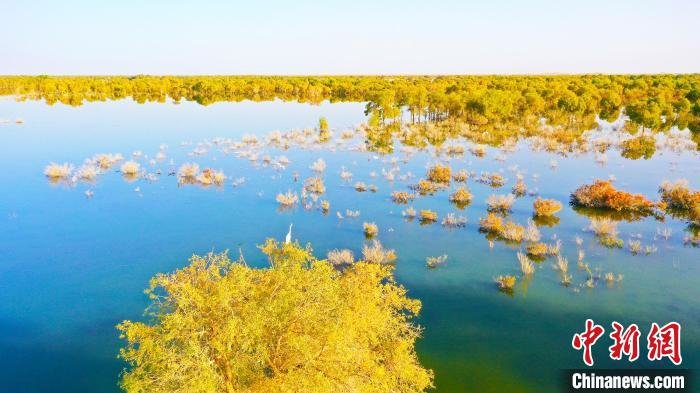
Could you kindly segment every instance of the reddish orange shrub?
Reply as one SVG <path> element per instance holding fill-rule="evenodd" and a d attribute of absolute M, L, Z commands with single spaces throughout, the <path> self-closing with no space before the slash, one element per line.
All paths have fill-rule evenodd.
<path fill-rule="evenodd" d="M 576 206 L 581 206 L 593 208 L 601 208 L 610 209 L 623 212 L 634 212 L 646 214 L 653 214 L 656 204 L 640 194 L 633 194 L 615 189 L 610 181 L 600 180 L 596 180 L 593 184 L 581 186 L 571 194 L 571 203 Z"/>

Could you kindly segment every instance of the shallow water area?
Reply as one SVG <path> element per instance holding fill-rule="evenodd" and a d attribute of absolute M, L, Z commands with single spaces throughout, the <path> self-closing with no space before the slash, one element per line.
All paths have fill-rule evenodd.
<path fill-rule="evenodd" d="M 422 363 L 435 371 L 437 391 L 524 392 L 559 391 L 561 369 L 582 367 L 581 354 L 571 348 L 571 335 L 583 330 L 586 317 L 610 329 L 610 322 L 637 323 L 642 331 L 641 350 L 651 323 L 681 322 L 683 368 L 700 369 L 700 250 L 685 238 L 694 236 L 686 221 L 667 217 L 663 223 L 652 217 L 617 224 L 624 248 L 604 248 L 587 228 L 591 219 L 568 205 L 570 193 L 584 183 L 613 176 L 617 187 L 655 199 L 660 182 L 686 177 L 697 190 L 700 168 L 697 150 L 674 151 L 660 148 L 650 159 L 626 159 L 614 148 L 606 152 L 604 161 L 593 151 L 563 155 L 533 148 L 533 141 L 522 140 L 507 148 L 487 147 L 483 158 L 470 154 L 471 141 L 456 139 L 467 151 L 452 157 L 428 149 L 403 148 L 398 142 L 392 154 L 367 151 L 363 133 L 355 128 L 365 120 L 363 103 L 323 103 L 317 106 L 283 101 L 220 103 L 204 106 L 192 102 L 139 104 L 129 100 L 87 103 L 77 108 L 34 101 L 19 102 L 0 97 L 0 119 L 24 119 L 0 124 L 0 185 L 0 380 L 15 391 L 118 391 L 117 380 L 123 365 L 116 357 L 121 343 L 114 325 L 125 319 L 141 319 L 148 300 L 142 293 L 152 275 L 183 267 L 192 254 L 229 250 L 233 256 L 242 251 L 249 263 L 266 266 L 257 247 L 268 237 L 282 239 L 293 222 L 293 239 L 312 244 L 316 255 L 323 258 L 331 249 L 350 248 L 358 257 L 365 242 L 363 222 L 375 222 L 379 228 L 378 241 L 397 252 L 396 277 L 424 305 L 418 322 L 426 331 L 417 346 Z M 556 226 L 539 226 L 543 242 L 562 241 L 561 254 L 568 259 L 572 284 L 565 287 L 551 257 L 535 265 L 535 274 L 523 279 L 515 253 L 524 246 L 489 240 L 479 230 L 479 218 L 486 215 L 486 200 L 492 194 L 509 194 L 519 172 L 532 193 L 516 199 L 509 219 L 526 226 L 536 195 L 563 202 Z M 474 198 L 462 211 L 449 202 L 449 196 L 461 183 L 403 205 L 391 202 L 391 191 L 407 191 L 438 161 L 474 174 L 466 183 Z M 97 153 L 118 153 L 141 164 L 141 175 L 129 180 L 117 172 L 123 160 L 91 181 L 48 181 L 42 172 L 48 162 L 71 163 L 76 167 Z M 184 184 L 174 174 L 186 161 L 224 172 L 227 178 L 221 186 Z M 290 190 L 300 195 L 305 178 L 322 176 L 327 191 L 316 201 L 310 199 L 281 210 L 275 196 Z M 597 367 L 630 368 L 627 362 L 608 359 L 606 339 L 593 349 Z M 401 214 L 408 207 L 437 212 L 439 220 L 426 226 Z M 287 148 L 267 142 L 275 129 L 283 134 L 295 129 L 299 138 Z M 332 139 L 322 144 L 312 142 L 320 116 L 328 118 Z M 498 190 L 475 180 L 483 172 L 500 172 L 507 182 Z M 505 273 L 519 277 L 512 294 L 499 291 L 492 279 Z M 468 219 L 464 227 L 448 228 L 440 223 L 449 212 Z M 579 249 L 595 277 L 593 289 L 584 285 L 590 274 L 577 266 Z M 639 359 L 633 367 L 671 367 L 671 362 Z M 656 250 L 634 255 L 628 247 L 630 239 Z M 426 258 L 446 254 L 448 259 L 433 270 L 426 267 Z M 326 162 L 326 170 L 317 175 L 310 167 L 320 158 Z M 376 191 L 356 192 L 357 181 L 376 186 Z M 625 278 L 608 284 L 602 276 L 609 271 Z M 331 203 L 326 215 L 318 205 L 321 199 Z M 281 155 L 289 158 L 288 166 L 275 165 Z M 352 173 L 352 180 L 340 179 L 343 168 Z M 349 217 L 347 211 L 360 211 L 359 217 Z M 669 230 L 668 240 L 659 234 Z"/>

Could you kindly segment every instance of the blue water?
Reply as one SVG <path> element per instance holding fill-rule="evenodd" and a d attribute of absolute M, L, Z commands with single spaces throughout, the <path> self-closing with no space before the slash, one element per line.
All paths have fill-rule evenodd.
<path fill-rule="evenodd" d="M 700 250 L 683 243 L 686 222 L 670 219 L 660 224 L 652 218 L 618 224 L 623 241 L 640 233 L 642 243 L 657 246 L 657 253 L 633 256 L 628 250 L 600 247 L 592 234 L 583 230 L 590 220 L 566 206 L 569 193 L 583 183 L 615 174 L 617 186 L 655 198 L 661 180 L 685 177 L 698 189 L 700 169 L 697 152 L 660 152 L 650 160 L 627 160 L 610 150 L 606 166 L 595 164 L 593 153 L 560 157 L 553 153 L 532 152 L 524 142 L 502 162 L 493 159 L 500 149 L 490 148 L 483 159 L 466 154 L 449 162 L 453 170 L 502 171 L 508 182 L 499 191 L 470 179 L 467 183 L 475 198 L 462 212 L 448 202 L 449 190 L 415 200 L 412 207 L 435 210 L 441 218 L 451 211 L 468 217 L 466 228 L 446 229 L 438 223 L 422 226 L 401 216 L 404 206 L 391 203 L 391 190 L 405 190 L 437 159 L 431 149 L 415 153 L 407 163 L 399 161 L 400 175 L 411 171 L 417 178 L 387 182 L 380 171 L 392 167 L 390 160 L 403 154 L 383 155 L 351 149 L 364 144 L 360 136 L 331 149 L 341 132 L 365 120 L 362 103 L 312 105 L 278 102 L 220 103 L 205 107 L 194 103 L 139 104 L 126 100 L 73 107 L 0 99 L 0 119 L 23 118 L 24 124 L 0 124 L 0 358 L 0 390 L 18 392 L 118 391 L 118 376 L 125 365 L 116 358 L 121 342 L 114 326 L 125 319 L 139 319 L 148 303 L 143 291 L 152 275 L 182 267 L 193 253 L 241 249 L 249 263 L 266 264 L 256 246 L 269 237 L 282 238 L 293 221 L 295 240 L 310 242 L 319 258 L 334 248 L 351 248 L 358 256 L 364 241 L 362 223 L 369 220 L 380 226 L 379 241 L 397 251 L 396 277 L 424 306 L 419 322 L 426 330 L 417 347 L 423 364 L 435 370 L 438 391 L 558 391 L 560 369 L 582 367 L 581 354 L 570 347 L 571 335 L 582 330 L 587 317 L 606 327 L 606 336 L 595 348 L 596 367 L 671 367 L 670 361 L 629 363 L 606 359 L 611 320 L 638 324 L 643 332 L 640 344 L 644 358 L 649 323 L 675 321 L 682 323 L 683 368 L 700 368 Z M 503 273 L 520 276 L 515 247 L 496 241 L 492 249 L 477 227 L 490 193 L 507 194 L 515 181 L 514 164 L 524 173 L 526 183 L 542 196 L 564 202 L 558 226 L 541 228 L 543 239 L 561 238 L 574 284 L 563 288 L 550 259 L 540 264 L 531 280 L 519 281 L 512 296 L 497 291 L 492 278 Z M 268 147 L 259 148 L 260 155 L 287 156 L 292 163 L 284 172 L 226 153 L 213 143 L 204 156 L 189 156 L 199 142 L 255 134 L 261 138 L 270 132 L 315 127 L 320 116 L 327 117 L 336 137 L 329 145 L 284 150 Z M 163 143 L 168 158 L 152 167 L 144 157 L 139 163 L 150 172 L 161 169 L 159 180 L 126 182 L 114 168 L 92 184 L 50 184 L 41 172 L 49 162 L 70 162 L 77 166 L 96 153 L 121 153 L 127 158 L 137 149 L 152 158 Z M 324 177 L 331 208 L 327 216 L 316 208 L 279 211 L 275 196 L 290 189 L 299 191 L 303 180 L 312 175 L 309 165 L 320 157 L 328 164 Z M 169 171 L 188 161 L 223 170 L 229 178 L 224 187 L 179 186 Z M 594 289 L 580 288 L 587 275 L 577 269 L 575 236 L 581 236 L 590 268 L 624 274 L 623 282 L 609 287 L 601 280 Z M 523 225 L 531 214 L 533 196 L 518 198 L 510 217 Z M 448 262 L 436 269 L 426 269 L 425 257 L 448 254 Z M 378 192 L 356 193 L 351 186 L 357 181 L 378 185 Z M 338 219 L 335 213 L 348 210 L 360 210 L 360 217 Z M 342 165 L 355 175 L 349 184 L 338 177 Z M 672 229 L 670 240 L 653 238 L 660 227 Z M 231 180 L 242 177 L 247 181 L 235 188 Z M 550 160 L 557 158 L 558 168 L 550 169 Z M 294 171 L 300 174 L 299 183 L 292 180 Z M 95 193 L 89 200 L 84 194 L 87 189 Z"/>

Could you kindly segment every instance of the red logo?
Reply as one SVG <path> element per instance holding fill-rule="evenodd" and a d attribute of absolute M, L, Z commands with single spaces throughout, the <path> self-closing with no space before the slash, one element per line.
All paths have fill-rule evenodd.
<path fill-rule="evenodd" d="M 622 325 L 617 322 L 612 322 L 612 326 L 614 330 L 609 336 L 614 340 L 614 344 L 609 347 L 610 357 L 615 360 L 620 360 L 623 354 L 628 356 L 628 361 L 633 362 L 639 358 L 639 340 L 640 332 L 638 326 L 635 324 L 631 324 L 626 330 Z"/>
<path fill-rule="evenodd" d="M 586 323 L 586 329 L 583 333 L 578 333 L 573 336 L 572 343 L 573 348 L 577 350 L 584 349 L 583 356 L 584 363 L 591 367 L 594 363 L 592 355 L 591 348 L 604 333 L 604 329 L 602 326 L 594 324 L 593 320 L 587 318 Z"/>
<path fill-rule="evenodd" d="M 651 361 L 661 360 L 667 357 L 674 365 L 680 365 L 682 361 L 680 344 L 681 338 L 681 325 L 676 322 L 670 322 L 661 327 L 656 323 L 652 323 L 647 339 L 647 358 Z M 625 355 L 628 361 L 633 362 L 639 358 L 640 354 L 639 346 L 640 328 L 635 324 L 630 324 L 627 328 L 613 320 L 612 325 L 613 330 L 609 336 L 613 342 L 609 349 L 609 357 L 614 360 L 621 360 Z M 573 335 L 572 342 L 572 347 L 577 350 L 583 349 L 583 361 L 588 366 L 593 366 L 594 362 L 592 354 L 592 346 L 603 336 L 605 329 L 600 325 L 595 324 L 593 320 L 587 318 L 584 331 Z"/>
<path fill-rule="evenodd" d="M 682 360 L 680 345 L 680 340 L 681 326 L 676 322 L 671 322 L 661 327 L 656 323 L 652 323 L 651 329 L 647 337 L 648 345 L 648 359 L 652 361 L 661 359 L 667 357 L 676 365 L 681 364 Z"/>

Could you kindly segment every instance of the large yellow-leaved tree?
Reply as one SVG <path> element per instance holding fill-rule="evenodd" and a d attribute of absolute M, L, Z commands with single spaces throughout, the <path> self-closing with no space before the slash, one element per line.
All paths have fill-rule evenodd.
<path fill-rule="evenodd" d="M 421 330 L 410 321 L 420 310 L 420 301 L 407 298 L 405 289 L 393 281 L 391 267 L 374 263 L 358 262 L 340 271 L 325 260 L 314 259 L 310 248 L 268 240 L 261 248 L 270 260 L 270 267 L 263 269 L 249 268 L 243 260 L 231 261 L 225 253 L 192 257 L 190 265 L 171 274 L 159 274 L 153 278 L 147 291 L 153 302 L 149 312 L 153 319 L 150 323 L 124 321 L 118 327 L 126 344 L 119 356 L 129 364 L 121 379 L 121 388 L 131 392 L 420 392 L 432 387 L 433 373 L 419 364 L 414 347 Z"/>

